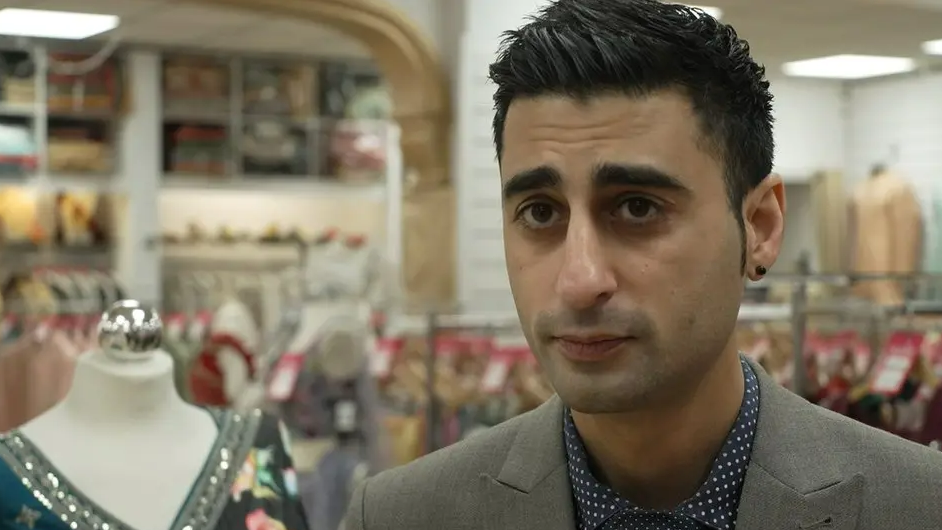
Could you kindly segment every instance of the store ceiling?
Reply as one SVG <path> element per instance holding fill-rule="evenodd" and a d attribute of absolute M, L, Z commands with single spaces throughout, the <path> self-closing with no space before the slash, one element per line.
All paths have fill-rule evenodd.
<path fill-rule="evenodd" d="M 920 46 L 923 41 L 942 39 L 942 0 L 703 0 L 696 2 L 722 8 L 724 21 L 731 23 L 752 45 L 755 55 L 768 64 L 776 67 L 786 61 L 840 54 L 865 54 L 916 57 L 921 54 Z"/>
<path fill-rule="evenodd" d="M 786 61 L 845 53 L 908 56 L 920 56 L 920 44 L 927 40 L 942 39 L 942 0 L 699 0 L 693 3 L 721 7 L 724 12 L 724 20 L 733 24 L 742 36 L 749 40 L 757 57 L 775 70 Z M 166 46 L 362 58 L 370 57 L 368 50 L 357 42 L 330 28 L 303 21 L 260 16 L 256 13 L 205 7 L 183 0 L 6 0 L 4 7 L 25 7 L 114 14 L 122 17 L 120 35 L 129 42 Z M 424 2 L 404 2 L 411 9 Z M 395 5 L 403 0 L 389 0 Z M 442 2 L 454 0 L 426 0 Z"/>
<path fill-rule="evenodd" d="M 297 54 L 332 57 L 369 58 L 369 51 L 356 41 L 330 28 L 296 20 L 265 17 L 253 12 L 215 9 L 173 0 L 4 0 L 3 7 L 31 8 L 117 15 L 121 17 L 121 25 L 117 31 L 126 42 L 170 47 L 193 48 L 208 48 L 218 50 Z"/>

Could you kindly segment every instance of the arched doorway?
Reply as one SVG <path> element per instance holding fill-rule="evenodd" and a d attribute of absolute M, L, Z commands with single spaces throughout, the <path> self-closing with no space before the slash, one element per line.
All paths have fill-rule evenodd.
<path fill-rule="evenodd" d="M 455 297 L 456 251 L 456 210 L 453 184 L 449 180 L 452 112 L 447 77 L 436 50 L 424 34 L 401 12 L 384 0 L 185 0 L 192 3 L 249 10 L 271 15 L 303 19 L 335 28 L 362 42 L 368 47 L 391 87 L 395 117 L 401 128 L 401 143 L 406 173 L 406 181 L 403 192 L 403 283 L 407 305 L 415 310 L 447 306 Z"/>

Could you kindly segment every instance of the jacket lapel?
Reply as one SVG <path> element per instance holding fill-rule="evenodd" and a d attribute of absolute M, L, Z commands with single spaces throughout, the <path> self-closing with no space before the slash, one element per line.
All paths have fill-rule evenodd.
<path fill-rule="evenodd" d="M 830 451 L 833 441 L 829 437 L 831 421 L 812 405 L 776 384 L 759 366 L 752 364 L 760 380 L 760 413 L 751 461 L 742 490 L 736 530 L 855 530 L 867 478 L 858 473 L 848 473 Z M 490 506 L 484 513 L 483 528 L 490 530 L 573 530 L 574 514 L 563 439 L 563 404 L 555 396 L 523 420 L 498 475 L 482 474 L 479 479 L 480 498 Z"/>
<path fill-rule="evenodd" d="M 856 526 L 867 478 L 858 473 L 848 473 L 831 451 L 833 440 L 828 439 L 828 434 L 834 431 L 824 424 L 832 422 L 811 404 L 776 384 L 760 367 L 752 365 L 760 380 L 760 413 L 751 460 L 742 491 L 736 530 L 790 529 L 799 530 L 854 530 Z"/>
<path fill-rule="evenodd" d="M 484 528 L 491 530 L 572 530 L 574 526 L 574 516 L 571 491 L 563 442 L 563 406 L 558 397 L 554 397 L 531 413 L 521 424 L 513 444 L 497 477 L 483 474 L 479 478 L 482 497 L 489 507 L 485 512 Z"/>

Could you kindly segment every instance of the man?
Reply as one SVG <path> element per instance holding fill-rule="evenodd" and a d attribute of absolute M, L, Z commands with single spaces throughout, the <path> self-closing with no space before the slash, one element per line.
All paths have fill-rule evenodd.
<path fill-rule="evenodd" d="M 517 31 L 509 32 L 489 75 L 496 85 L 494 136 L 501 171 L 506 259 L 514 298 L 526 338 L 558 394 L 542 407 L 459 444 L 367 481 L 356 491 L 347 519 L 347 530 L 566 530 L 913 530 L 942 529 L 942 455 L 827 412 L 776 386 L 764 372 L 741 358 L 732 339 L 745 282 L 761 278 L 777 259 L 784 227 L 785 191 L 781 178 L 773 174 L 772 99 L 764 72 L 732 28 L 694 9 L 650 0 L 558 0 Z"/>

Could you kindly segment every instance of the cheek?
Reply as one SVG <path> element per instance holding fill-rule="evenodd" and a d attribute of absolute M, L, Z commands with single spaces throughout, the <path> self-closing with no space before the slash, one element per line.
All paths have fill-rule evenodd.
<path fill-rule="evenodd" d="M 678 327 L 693 327 L 693 320 L 710 320 L 710 309 L 719 310 L 725 308 L 730 297 L 734 297 L 737 287 L 742 282 L 739 275 L 740 247 L 738 229 L 733 218 L 728 223 L 723 219 L 709 220 L 701 219 L 686 224 L 658 243 L 647 256 L 644 265 L 631 271 L 633 287 L 645 293 L 643 299 L 660 314 L 662 321 L 675 322 Z"/>
<path fill-rule="evenodd" d="M 525 245 L 522 241 L 514 243 L 510 240 L 511 236 L 505 235 L 505 239 L 508 243 L 505 247 L 507 270 L 511 289 L 518 311 L 523 315 L 529 315 L 543 307 L 547 307 L 546 298 L 552 295 L 554 278 L 553 263 L 549 258 L 535 259 L 533 254 L 525 251 Z"/>

